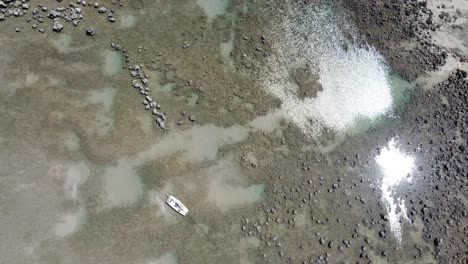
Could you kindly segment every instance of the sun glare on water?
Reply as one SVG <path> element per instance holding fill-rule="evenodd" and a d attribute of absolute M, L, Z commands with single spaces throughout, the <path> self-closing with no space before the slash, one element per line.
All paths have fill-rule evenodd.
<path fill-rule="evenodd" d="M 386 204 L 390 226 L 391 229 L 397 240 L 401 243 L 402 239 L 402 235 L 400 219 L 402 218 L 407 219 L 406 212 L 405 203 L 404 199 L 394 197 L 393 192 L 398 185 L 404 181 L 410 182 L 412 179 L 410 174 L 414 168 L 415 159 L 413 157 L 402 152 L 397 147 L 395 138 L 392 138 L 388 144 L 375 159 L 377 163 L 380 167 L 382 172 L 382 182 L 380 187 L 382 192 L 382 198 Z"/>
<path fill-rule="evenodd" d="M 389 79 L 389 71 L 384 59 L 375 48 L 368 46 L 360 46 L 345 37 L 343 31 L 353 32 L 353 26 L 347 19 L 336 14 L 336 10 L 329 5 L 320 5 L 303 9 L 296 5 L 292 5 L 289 10 L 285 12 L 281 21 L 273 22 L 272 35 L 277 36 L 273 43 L 274 53 L 270 56 L 261 79 L 263 87 L 282 102 L 280 112 L 283 117 L 291 121 L 300 128 L 302 132 L 308 136 L 315 137 L 320 135 L 325 128 L 338 132 L 351 128 L 360 119 L 373 120 L 380 116 L 392 111 L 393 101 Z M 305 67 L 312 73 L 319 77 L 318 81 L 323 89 L 314 97 L 298 98 L 298 86 L 290 75 L 299 67 Z"/>

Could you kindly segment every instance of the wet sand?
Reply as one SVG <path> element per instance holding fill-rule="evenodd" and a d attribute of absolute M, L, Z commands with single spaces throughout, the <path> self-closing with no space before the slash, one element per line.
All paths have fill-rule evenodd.
<path fill-rule="evenodd" d="M 466 73 L 454 71 L 464 62 L 450 60 L 435 73 L 424 66 L 409 70 L 414 62 L 410 61 L 405 65 L 372 38 L 361 40 L 366 33 L 378 35 L 371 28 L 367 32 L 344 6 L 312 1 L 302 3 L 277 1 L 157 1 L 99 2 L 107 10 L 101 14 L 98 7 L 79 5 L 83 19 L 76 27 L 62 19 L 63 28 L 60 33 L 52 32 L 52 20 L 46 17 L 52 8 L 68 6 L 61 2 L 31 1 L 24 16 L 10 16 L 1 22 L 0 49 L 0 204 L 0 263 L 333 263 L 463 263 L 466 241 L 463 230 L 466 213 L 466 128 L 463 124 L 466 102 L 456 97 L 467 95 L 455 89 L 466 86 Z M 174 195 L 190 209 L 189 217 L 182 217 L 164 203 L 166 193 Z M 47 5 L 43 21 L 35 30 L 27 19 L 39 4 Z M 96 32 L 95 37 L 85 33 L 90 26 Z M 446 214 L 442 213 L 444 206 L 455 206 Z M 450 186 L 458 186 L 450 192 L 441 192 Z M 452 178 L 440 176 L 443 171 Z"/>

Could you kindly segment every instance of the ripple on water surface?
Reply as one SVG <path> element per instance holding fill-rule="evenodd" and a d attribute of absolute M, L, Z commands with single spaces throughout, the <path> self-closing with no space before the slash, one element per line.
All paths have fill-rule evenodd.
<path fill-rule="evenodd" d="M 349 129 L 362 119 L 372 120 L 391 111 L 393 107 L 392 85 L 388 68 L 383 58 L 373 47 L 365 46 L 359 46 L 345 37 L 345 33 L 354 34 L 354 29 L 345 16 L 338 14 L 334 7 L 322 4 L 317 6 L 305 9 L 292 5 L 289 10 L 282 14 L 283 20 L 273 22 L 272 34 L 277 36 L 273 45 L 276 55 L 270 57 L 267 69 L 263 73 L 262 85 L 271 93 L 282 100 L 281 112 L 284 117 L 294 122 L 307 136 L 319 136 L 325 128 L 338 132 Z M 299 65 L 307 65 L 312 73 L 318 75 L 322 91 L 318 93 L 316 97 L 299 98 L 297 85 L 291 74 Z"/>

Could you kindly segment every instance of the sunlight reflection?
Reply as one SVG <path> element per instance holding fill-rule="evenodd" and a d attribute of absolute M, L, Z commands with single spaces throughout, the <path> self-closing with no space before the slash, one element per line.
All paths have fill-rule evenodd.
<path fill-rule="evenodd" d="M 387 147 L 382 149 L 381 153 L 376 158 L 376 162 L 381 168 L 383 175 L 381 186 L 382 196 L 383 200 L 386 202 L 387 206 L 388 217 L 391 229 L 398 241 L 401 243 L 402 238 L 401 233 L 400 217 L 407 219 L 406 210 L 404 203 L 404 199 L 393 197 L 393 191 L 396 186 L 404 180 L 411 182 L 411 177 L 410 173 L 414 168 L 414 158 L 401 152 L 396 146 L 396 142 L 395 138 L 392 138 Z"/>

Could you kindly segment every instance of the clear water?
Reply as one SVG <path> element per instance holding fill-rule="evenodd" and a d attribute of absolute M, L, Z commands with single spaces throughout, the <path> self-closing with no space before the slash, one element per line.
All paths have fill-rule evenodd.
<path fill-rule="evenodd" d="M 137 22 L 137 17 L 133 15 L 129 14 L 126 14 L 122 16 L 121 17 L 119 21 L 120 21 L 120 26 L 126 28 L 131 28 L 135 26 Z"/>
<path fill-rule="evenodd" d="M 209 23 L 216 17 L 225 13 L 229 0 L 196 0 L 197 4 L 202 8 L 207 17 L 208 23 Z"/>
<path fill-rule="evenodd" d="M 67 34 L 62 34 L 56 39 L 51 40 L 51 43 L 52 41 L 54 47 L 61 53 L 65 53 L 70 52 L 70 44 L 71 44 L 73 40 L 71 35 Z"/>
<path fill-rule="evenodd" d="M 94 90 L 90 93 L 90 94 L 87 99 L 89 103 L 94 104 L 101 104 L 104 108 L 105 111 L 110 111 L 113 105 L 114 98 L 116 94 L 117 90 L 114 88 L 108 87 L 100 89 Z"/>
<path fill-rule="evenodd" d="M 177 257 L 172 253 L 167 253 L 155 259 L 148 262 L 148 264 L 178 264 Z"/>
<path fill-rule="evenodd" d="M 131 167 L 131 165 L 124 161 L 120 161 L 117 166 L 109 166 L 105 168 L 102 177 L 104 192 L 104 202 L 105 206 L 113 207 L 116 206 L 126 206 L 134 204 L 143 197 L 143 185 L 135 169 Z"/>
<path fill-rule="evenodd" d="M 80 30 L 40 36 L 49 39 L 38 46 L 34 33 L 18 43 L 13 26 L 0 37 L 0 94 L 0 143 L 3 150 L 0 154 L 0 183 L 0 211 L 7 212 L 0 220 L 1 234 L 0 262 L 43 263 L 79 262 L 84 263 L 230 263 L 224 256 L 236 263 L 259 263 L 267 249 L 261 240 L 242 231 L 242 219 L 249 217 L 252 222 L 266 222 L 265 216 L 257 208 L 272 205 L 269 177 L 277 179 L 275 164 L 304 152 L 327 154 L 339 149 L 342 142 L 374 125 L 384 125 L 388 116 L 397 115 L 412 94 L 413 86 L 402 80 L 388 69 L 379 53 L 371 48 L 358 47 L 342 36 L 342 31 L 353 31 L 346 18 L 327 6 L 318 6 L 304 11 L 292 4 L 285 9 L 277 10 L 261 1 L 245 2 L 200 0 L 196 1 L 153 1 L 133 2 L 117 10 L 116 27 L 107 32 L 114 25 L 92 7 L 86 10 L 86 19 L 99 29 L 97 37 L 91 39 Z M 150 80 L 151 95 L 158 100 L 168 117 L 169 131 L 162 131 L 155 125 L 154 116 L 143 109 L 141 95 L 129 85 L 131 81 L 121 52 L 110 50 L 110 42 L 118 42 L 127 48 L 133 63 L 142 64 Z M 299 86 L 290 73 L 307 67 L 319 77 L 317 84 L 324 89 L 315 97 L 301 98 L 298 93 Z M 251 53 L 260 43 L 257 29 L 263 30 L 272 46 L 271 56 L 251 76 L 240 61 L 259 60 L 263 53 Z M 188 206 L 192 221 L 181 217 L 164 203 L 166 194 L 173 194 Z M 302 212 L 294 217 L 300 230 L 311 234 L 309 213 Z M 299 147 L 280 143 L 296 126 L 303 132 L 291 136 L 304 139 Z M 251 152 L 260 162 L 256 168 L 244 166 L 241 156 Z M 289 230 L 285 226 L 261 227 L 287 240 Z M 260 9 L 272 24 L 260 25 L 248 19 Z M 313 205 L 313 211 L 329 215 L 326 206 L 334 203 L 326 198 Z M 283 170 L 283 179 L 296 179 L 297 163 Z M 317 248 L 295 249 L 288 252 L 305 252 L 318 255 Z M 330 178 L 337 177 L 331 169 L 320 172 Z M 384 180 L 382 193 L 394 184 Z M 397 211 L 387 198 L 388 213 Z M 320 138 L 330 130 L 334 136 L 328 140 Z M 135 50 L 141 45 L 150 48 L 141 54 Z M 181 44 L 190 39 L 191 47 L 182 50 Z M 194 85 L 188 89 L 185 82 L 194 79 Z M 279 257 L 276 246 L 271 248 L 274 256 Z M 41 62 L 32 65 L 25 57 Z M 198 119 L 194 122 L 187 121 L 192 114 Z M 221 19 L 226 14 L 238 20 Z M 386 149 L 391 153 L 396 151 L 390 144 Z M 378 160 L 387 160 L 383 151 Z M 185 121 L 180 127 L 175 123 L 180 119 Z M 207 237 L 220 246 L 214 248 Z M 175 96 L 177 90 L 187 96 Z M 310 138 L 319 139 L 315 146 Z M 154 63 L 157 70 L 149 70 Z"/>
<path fill-rule="evenodd" d="M 366 119 L 373 120 L 391 111 L 393 106 L 392 87 L 388 69 L 382 56 L 372 47 L 358 47 L 343 36 L 343 28 L 349 31 L 353 30 L 346 20 L 334 14 L 330 7 L 311 8 L 303 11 L 293 5 L 285 13 L 285 19 L 273 24 L 272 33 L 277 34 L 279 40 L 274 46 L 278 55 L 271 56 L 262 81 L 264 88 L 282 100 L 281 112 L 283 116 L 296 124 L 306 135 L 314 137 L 318 136 L 326 129 L 330 129 L 336 132 L 341 132 L 350 128 L 360 119 Z M 300 99 L 296 93 L 297 87 L 289 72 L 297 65 L 303 65 L 305 61 L 310 65 L 310 70 L 319 76 L 319 82 L 323 90 L 314 98 Z M 303 12 L 304 16 L 297 17 L 293 14 Z"/>
<path fill-rule="evenodd" d="M 122 71 L 123 67 L 123 61 L 120 54 L 118 52 L 114 51 L 106 50 L 106 51 L 102 53 L 102 55 L 104 59 L 103 67 L 103 71 L 105 75 L 114 75 Z"/>

